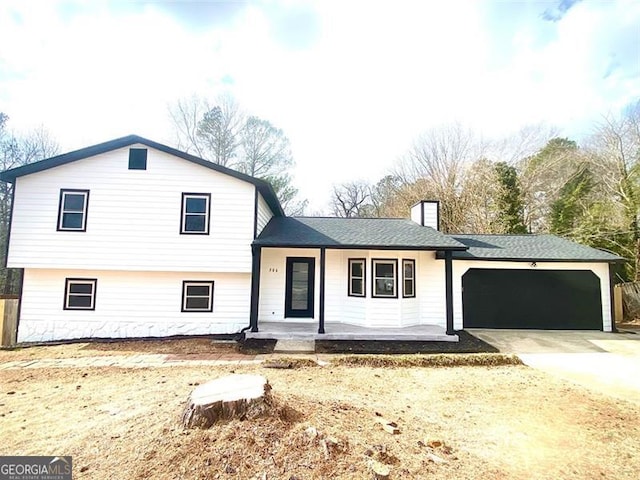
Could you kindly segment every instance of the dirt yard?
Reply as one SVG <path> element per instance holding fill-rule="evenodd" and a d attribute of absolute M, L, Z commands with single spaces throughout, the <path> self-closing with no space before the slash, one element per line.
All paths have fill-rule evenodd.
<path fill-rule="evenodd" d="M 76 479 L 372 479 L 368 466 L 372 458 L 390 467 L 392 479 L 595 479 L 640 479 L 640 407 L 598 395 L 522 366 L 434 368 L 386 368 L 331 366 L 278 370 L 249 365 L 197 367 L 113 368 L 0 369 L 0 455 L 72 455 Z M 195 385 L 231 373 L 260 373 L 268 378 L 281 405 L 286 405 L 276 417 L 231 422 L 206 430 L 186 431 L 177 423 L 188 395 Z M 11 352 L 0 352 L 0 363 L 20 358 L 48 358 L 47 351 L 60 358 L 87 353 L 75 346 L 61 346 Z M 387 434 L 376 420 L 378 414 L 398 424 L 400 434 Z M 124 343 L 108 350 L 110 355 L 127 354 L 137 349 Z M 324 449 L 322 439 L 329 439 L 330 448 Z M 106 351 L 95 350 L 93 355 L 104 355 Z M 311 426 L 317 430 L 317 436 L 309 433 Z"/>

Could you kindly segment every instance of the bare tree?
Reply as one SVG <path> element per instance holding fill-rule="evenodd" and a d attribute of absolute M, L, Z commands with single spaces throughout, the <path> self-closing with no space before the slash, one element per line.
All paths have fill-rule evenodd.
<path fill-rule="evenodd" d="M 234 161 L 242 132 L 246 129 L 245 116 L 234 99 L 229 94 L 217 98 L 217 104 L 205 112 L 198 124 L 196 135 L 206 154 L 208 159 L 223 166 L 234 167 Z"/>
<path fill-rule="evenodd" d="M 179 101 L 169 107 L 169 113 L 176 132 L 178 148 L 215 163 L 270 182 L 274 189 L 286 213 L 294 215 L 302 213 L 309 202 L 298 199 L 298 190 L 292 184 L 291 170 L 294 164 L 289 140 L 282 130 L 275 127 L 269 121 L 253 116 L 247 117 L 233 97 L 229 95 L 221 95 L 213 105 L 202 97 L 194 96 Z"/>
<path fill-rule="evenodd" d="M 607 218 L 619 218 L 618 232 L 621 234 L 618 238 L 621 248 L 625 244 L 624 251 L 628 252 L 628 257 L 634 259 L 633 274 L 636 280 L 640 280 L 640 226 L 639 222 L 640 208 L 640 100 L 626 108 L 621 116 L 606 116 L 596 129 L 588 148 L 590 165 L 603 190 L 604 199 L 613 199 L 617 208 L 607 212 Z"/>
<path fill-rule="evenodd" d="M 429 130 L 419 137 L 394 171 L 395 175 L 403 180 L 405 186 L 402 191 L 407 211 L 411 204 L 422 199 L 435 199 L 441 201 L 441 229 L 450 233 L 459 232 L 465 223 L 466 209 L 463 189 L 466 170 L 472 162 L 482 157 L 485 147 L 484 143 L 474 135 L 472 131 L 458 124 L 454 124 Z"/>
<path fill-rule="evenodd" d="M 371 189 L 369 185 L 363 181 L 353 181 L 333 187 L 333 194 L 331 204 L 333 216 L 347 218 L 366 217 L 371 216 L 372 211 L 371 198 Z"/>
<path fill-rule="evenodd" d="M 478 233 L 503 233 L 499 220 L 500 211 L 497 200 L 500 194 L 500 185 L 495 164 L 486 158 L 481 158 L 471 164 L 465 174 L 463 186 L 465 209 L 466 213 L 464 225 L 460 226 L 459 231 Z"/>
<path fill-rule="evenodd" d="M 550 140 L 559 136 L 559 131 L 554 127 L 541 123 L 539 124 L 526 125 L 515 132 L 509 135 L 493 140 L 487 141 L 486 153 L 487 157 L 511 164 L 516 164 L 526 158 L 533 156 L 542 149 Z"/>
<path fill-rule="evenodd" d="M 557 137 L 549 140 L 545 146 L 540 149 L 533 155 L 523 158 L 515 164 L 518 168 L 520 184 L 525 202 L 525 223 L 531 232 L 544 232 L 549 230 L 549 218 L 551 206 L 558 196 L 562 187 L 574 173 L 576 169 L 583 161 L 583 155 L 575 141 Z"/>
<path fill-rule="evenodd" d="M 177 147 L 182 150 L 188 153 L 192 153 L 202 158 L 205 158 L 205 150 L 201 140 L 198 135 L 198 127 L 201 120 L 210 109 L 208 102 L 204 99 L 194 95 L 192 97 L 178 100 L 175 104 L 168 106 L 169 114 L 175 130 Z"/>
<path fill-rule="evenodd" d="M 175 104 L 169 106 L 169 114 L 175 130 L 178 148 L 223 166 L 233 167 L 233 161 L 236 155 L 239 142 L 239 133 L 244 124 L 245 116 L 234 98 L 229 95 L 222 95 L 216 98 L 214 105 L 203 97 L 195 96 L 178 100 Z"/>
<path fill-rule="evenodd" d="M 251 115 L 246 121 L 240 132 L 240 139 L 241 153 L 236 166 L 237 170 L 255 177 L 262 178 L 269 176 L 277 176 L 283 174 L 293 166 L 293 160 L 291 151 L 290 142 L 282 130 L 275 127 L 268 121 Z"/>

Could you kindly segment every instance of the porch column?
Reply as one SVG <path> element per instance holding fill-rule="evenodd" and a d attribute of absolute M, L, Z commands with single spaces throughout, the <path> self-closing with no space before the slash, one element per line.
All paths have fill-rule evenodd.
<path fill-rule="evenodd" d="M 320 274 L 319 297 L 319 323 L 318 334 L 324 334 L 325 332 L 324 324 L 325 320 L 325 276 L 326 250 L 323 246 L 320 250 Z"/>
<path fill-rule="evenodd" d="M 251 332 L 258 332 L 258 318 L 259 300 L 260 280 L 261 258 L 261 247 L 257 246 L 252 246 L 252 263 L 251 286 L 250 322 Z"/>
<path fill-rule="evenodd" d="M 445 288 L 446 306 L 446 332 L 449 336 L 454 334 L 453 319 L 453 297 L 452 274 L 452 252 L 449 250 L 445 250 L 445 282 L 446 290 Z"/>

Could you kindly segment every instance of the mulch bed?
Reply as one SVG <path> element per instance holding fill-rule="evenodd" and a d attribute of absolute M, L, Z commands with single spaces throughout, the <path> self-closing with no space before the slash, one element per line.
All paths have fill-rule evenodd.
<path fill-rule="evenodd" d="M 315 349 L 317 353 L 339 353 L 362 354 L 404 354 L 427 353 L 494 353 L 499 351 L 495 347 L 464 331 L 459 331 L 455 333 L 459 336 L 459 342 L 437 342 L 415 341 L 316 341 Z"/>
<path fill-rule="evenodd" d="M 238 352 L 249 355 L 262 354 L 268 354 L 273 353 L 277 340 L 273 339 L 245 339 L 238 342 Z"/>
<path fill-rule="evenodd" d="M 499 350 L 465 331 L 458 331 L 459 342 L 396 341 L 373 341 L 319 340 L 315 342 L 315 353 L 377 354 L 404 354 L 427 353 L 495 353 Z M 247 339 L 239 343 L 239 351 L 246 354 L 266 354 L 273 353 L 276 340 Z"/>

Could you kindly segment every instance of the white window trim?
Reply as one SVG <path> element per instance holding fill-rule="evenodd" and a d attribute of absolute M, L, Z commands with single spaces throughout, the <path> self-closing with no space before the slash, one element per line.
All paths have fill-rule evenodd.
<path fill-rule="evenodd" d="M 414 259 L 402 259 L 402 278 L 403 298 L 416 298 L 416 263 Z M 411 280 L 412 289 L 412 294 L 407 294 L 405 290 L 405 284 L 407 280 Z M 412 266 L 412 276 L 410 277 L 405 276 L 405 265 L 408 264 Z"/>
<path fill-rule="evenodd" d="M 210 227 L 210 213 L 211 195 L 207 193 L 182 193 L 181 220 L 180 234 L 208 235 Z M 205 227 L 204 231 L 196 231 L 186 230 L 186 224 L 187 216 L 205 216 Z M 187 205 L 187 199 L 194 198 L 205 199 L 206 208 L 204 213 L 186 213 Z"/>
<path fill-rule="evenodd" d="M 65 278 L 65 287 L 64 310 L 95 310 L 95 301 L 97 285 L 97 279 L 68 278 Z M 86 307 L 70 306 L 70 297 L 91 297 L 91 302 L 90 306 Z M 92 285 L 91 293 L 87 294 L 81 293 L 71 293 L 71 284 L 77 284 Z"/>
<path fill-rule="evenodd" d="M 348 261 L 348 296 L 355 297 L 366 297 L 366 259 L 362 258 L 349 258 Z M 362 293 L 354 293 L 352 289 L 353 281 L 355 279 L 362 281 Z M 362 277 L 352 275 L 352 265 L 360 263 L 362 267 Z"/>
<path fill-rule="evenodd" d="M 58 226 L 58 231 L 86 231 L 87 217 L 88 206 L 89 190 L 61 189 L 59 203 Z M 83 207 L 81 211 L 75 210 L 65 210 L 64 206 L 66 195 L 79 195 L 83 196 Z M 82 225 L 78 228 L 63 227 L 65 213 L 66 214 L 77 214 L 82 212 Z"/>
<path fill-rule="evenodd" d="M 182 312 L 213 312 L 214 281 L 183 281 L 182 300 Z M 187 298 L 208 298 L 208 303 L 206 308 L 187 308 Z M 209 288 L 209 294 L 205 296 L 206 295 L 187 295 L 187 289 L 192 286 L 205 286 Z"/>
<path fill-rule="evenodd" d="M 372 297 L 377 298 L 398 298 L 398 259 L 372 259 Z M 378 279 L 388 279 L 391 277 L 376 277 L 376 264 L 391 264 L 393 267 L 393 292 L 387 295 L 383 294 L 376 294 L 376 284 Z"/>

